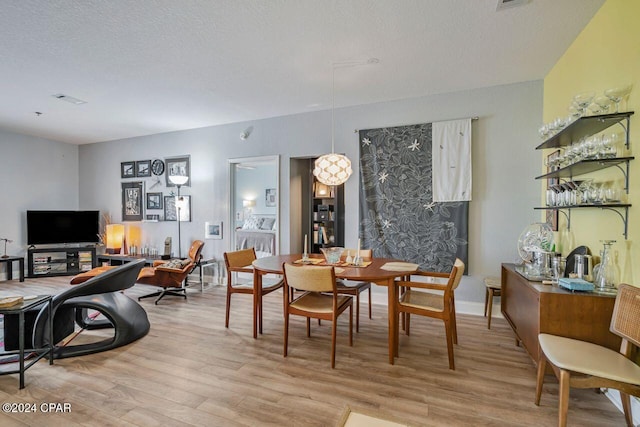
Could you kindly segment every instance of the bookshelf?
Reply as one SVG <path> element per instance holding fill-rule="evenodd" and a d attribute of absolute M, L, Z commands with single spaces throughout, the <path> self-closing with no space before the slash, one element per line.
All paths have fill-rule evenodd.
<path fill-rule="evenodd" d="M 325 247 L 340 246 L 344 246 L 344 203 L 343 186 L 328 186 L 316 181 L 312 174 L 310 191 L 311 195 L 310 221 L 311 231 L 310 253 L 321 253 L 320 248 Z M 311 171 L 313 167 L 313 162 L 311 162 Z"/>

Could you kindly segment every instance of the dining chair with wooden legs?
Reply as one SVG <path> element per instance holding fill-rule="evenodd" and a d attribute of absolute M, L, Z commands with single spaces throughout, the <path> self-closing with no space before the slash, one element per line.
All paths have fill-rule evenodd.
<path fill-rule="evenodd" d="M 570 387 L 579 388 L 610 388 L 619 390 L 627 427 L 633 427 L 630 395 L 640 396 L 640 365 L 636 364 L 640 342 L 640 288 L 626 284 L 621 284 L 618 289 L 609 331 L 623 338 L 619 352 L 599 345 L 575 339 L 547 334 L 539 334 L 540 351 L 538 365 L 535 404 L 539 406 L 547 363 L 551 366 L 559 381 L 559 400 L 558 425 L 564 427 L 567 421 Z"/>
<path fill-rule="evenodd" d="M 360 294 L 363 292 L 368 290 L 368 316 L 370 320 L 372 317 L 371 284 L 370 282 L 357 282 L 337 279 L 337 290 L 339 294 L 355 296 L 356 302 L 355 300 L 356 308 L 356 332 L 359 332 L 360 304 Z M 372 257 L 372 249 L 360 249 L 359 254 L 363 261 L 370 261 Z M 342 257 L 343 261 L 349 254 L 353 257 L 358 251 L 355 249 L 344 249 Z"/>
<path fill-rule="evenodd" d="M 252 263 L 256 258 L 255 248 L 246 249 L 224 253 L 225 266 L 227 271 L 227 288 L 225 322 L 225 328 L 229 327 L 231 295 L 235 293 L 244 294 L 249 294 L 254 297 L 253 336 L 257 339 L 257 332 L 262 333 L 262 297 L 282 287 L 284 281 L 280 278 L 263 278 L 261 292 L 257 296 L 253 275 L 254 271 Z M 238 277 L 240 273 L 246 273 L 251 274 L 251 278 L 246 278 Z"/>
<path fill-rule="evenodd" d="M 405 329 L 406 335 L 410 335 L 410 316 L 414 314 L 439 319 L 444 322 L 449 364 L 449 369 L 455 370 L 453 344 L 457 344 L 457 332 L 454 291 L 459 284 L 465 268 L 464 262 L 457 258 L 450 273 L 442 273 L 418 271 L 412 274 L 410 278 L 404 278 L 396 281 L 396 286 L 404 290 L 396 305 L 397 313 L 405 316 Z M 437 279 L 447 279 L 446 283 L 435 283 Z M 420 291 L 416 289 L 425 289 L 431 292 Z M 421 280 L 410 280 L 414 278 Z"/>
<path fill-rule="evenodd" d="M 284 275 L 284 294 L 286 299 L 284 306 L 284 358 L 288 355 L 289 315 L 296 315 L 306 317 L 306 327 L 307 337 L 310 337 L 310 318 L 332 321 L 331 368 L 335 368 L 335 361 L 337 326 L 337 319 L 349 307 L 349 345 L 353 346 L 353 301 L 351 296 L 338 295 L 337 290 L 334 266 L 301 266 L 285 263 L 283 267 Z M 290 292 L 291 288 L 304 292 L 301 296 L 294 297 Z"/>

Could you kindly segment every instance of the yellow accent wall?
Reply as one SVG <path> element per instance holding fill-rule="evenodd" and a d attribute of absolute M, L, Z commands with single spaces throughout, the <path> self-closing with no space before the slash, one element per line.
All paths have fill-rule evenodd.
<path fill-rule="evenodd" d="M 624 241 L 622 220 L 616 213 L 600 209 L 574 209 L 571 213 L 571 231 L 566 230 L 566 220 L 561 214 L 557 236 L 562 253 L 566 256 L 571 249 L 578 245 L 587 245 L 596 256 L 602 248 L 601 239 L 617 239 L 613 247 L 617 253 L 622 282 L 640 285 L 640 0 L 607 0 L 544 79 L 543 116 L 545 123 L 557 117 L 568 116 L 568 108 L 575 94 L 588 91 L 595 91 L 597 97 L 609 88 L 630 83 L 634 85 L 625 110 L 635 111 L 630 128 L 631 154 L 637 158 L 630 163 L 630 186 L 628 200 L 633 206 L 629 209 L 628 240 Z M 610 182 L 622 186 L 623 174 L 616 167 L 573 179 L 593 178 L 595 182 Z M 621 132 L 622 128 L 617 124 L 607 132 Z M 545 150 L 542 159 L 553 151 Z M 547 183 L 542 183 L 543 192 Z"/>

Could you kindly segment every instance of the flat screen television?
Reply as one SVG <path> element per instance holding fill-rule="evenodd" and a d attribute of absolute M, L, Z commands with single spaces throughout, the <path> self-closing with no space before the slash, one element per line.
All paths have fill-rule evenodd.
<path fill-rule="evenodd" d="M 95 243 L 99 242 L 98 234 L 99 232 L 99 211 L 77 211 L 27 210 L 27 242 L 29 245 L 50 244 L 91 243 Z"/>

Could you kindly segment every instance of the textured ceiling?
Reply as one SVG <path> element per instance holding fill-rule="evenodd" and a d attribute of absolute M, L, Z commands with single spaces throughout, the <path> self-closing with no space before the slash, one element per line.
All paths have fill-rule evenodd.
<path fill-rule="evenodd" d="M 605 0 L 533 0 L 522 6 L 496 11 L 497 0 L 95 0 L 0 0 L 0 86 L 4 98 L 0 106 L 0 128 L 55 140 L 81 144 L 320 110 L 331 108 L 332 63 L 378 58 L 380 63 L 336 70 L 336 106 L 355 105 L 518 82 L 543 78 Z M 60 92 L 88 103 L 76 106 L 51 97 Z"/>

